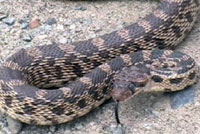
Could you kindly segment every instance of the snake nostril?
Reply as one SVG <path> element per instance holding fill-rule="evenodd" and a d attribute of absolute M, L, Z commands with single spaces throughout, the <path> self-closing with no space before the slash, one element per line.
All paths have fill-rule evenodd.
<path fill-rule="evenodd" d="M 132 83 L 130 83 L 127 88 L 132 92 L 136 91 L 135 90 L 135 85 Z"/>
<path fill-rule="evenodd" d="M 135 87 L 144 87 L 146 85 L 147 81 L 142 81 L 144 82 L 134 82 Z"/>

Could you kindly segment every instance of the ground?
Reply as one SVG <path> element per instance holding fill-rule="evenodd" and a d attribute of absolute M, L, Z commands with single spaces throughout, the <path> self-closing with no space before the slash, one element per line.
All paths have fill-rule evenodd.
<path fill-rule="evenodd" d="M 68 43 L 75 41 L 89 39 L 121 28 L 136 21 L 150 12 L 155 8 L 158 3 L 157 1 L 138 1 L 134 0 L 112 1 L 107 0 L 101 1 L 78 1 L 56 0 L 0 0 L 0 62 L 2 62 L 10 55 L 20 48 L 24 48 L 36 45 L 49 44 L 53 42 Z M 116 126 L 114 115 L 114 102 L 111 100 L 106 103 L 85 116 L 71 122 L 54 126 L 42 126 L 22 125 L 22 131 L 18 134 L 95 134 L 133 134 L 178 134 L 198 134 L 200 131 L 200 90 L 199 92 L 200 82 L 195 85 L 184 91 L 172 94 L 155 93 L 147 94 L 139 94 L 132 99 L 125 103 L 120 105 L 120 118 L 123 126 Z M 191 33 L 177 49 L 186 53 L 193 57 L 198 64 L 200 64 L 200 21 L 199 17 Z M 0 134 L 10 134 L 15 132 L 9 130 L 5 115 L 0 115 Z"/>

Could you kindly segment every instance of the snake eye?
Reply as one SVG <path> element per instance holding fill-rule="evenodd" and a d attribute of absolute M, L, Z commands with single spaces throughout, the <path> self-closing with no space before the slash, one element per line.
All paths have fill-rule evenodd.
<path fill-rule="evenodd" d="M 135 88 L 135 85 L 132 83 L 131 82 L 128 86 L 128 89 L 132 92 L 134 92 Z"/>

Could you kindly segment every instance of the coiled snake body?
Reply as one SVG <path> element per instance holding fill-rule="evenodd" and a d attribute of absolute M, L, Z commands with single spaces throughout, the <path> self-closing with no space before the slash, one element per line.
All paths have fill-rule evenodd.
<path fill-rule="evenodd" d="M 196 0 L 163 0 L 153 12 L 140 21 L 117 31 L 95 38 L 84 41 L 76 42 L 69 45 L 54 44 L 45 46 L 38 46 L 20 50 L 7 59 L 0 67 L 0 110 L 9 116 L 17 120 L 30 124 L 49 125 L 67 122 L 85 114 L 101 104 L 107 99 L 111 97 L 111 82 L 115 74 L 126 66 L 137 65 L 143 63 L 154 64 L 149 60 L 157 61 L 161 57 L 174 58 L 181 66 L 171 72 L 166 78 L 173 83 L 168 83 L 168 90 L 179 90 L 195 82 L 194 61 L 189 57 L 178 52 L 176 53 L 169 50 L 164 51 L 160 50 L 134 52 L 140 50 L 148 50 L 157 48 L 161 49 L 168 48 L 172 48 L 182 41 L 185 36 L 191 29 L 197 17 L 199 8 Z M 163 70 L 160 69 L 154 79 L 158 82 Z M 164 81 L 159 82 L 161 87 Z M 163 75 L 167 75 L 165 72 Z M 183 80 L 185 82 L 179 82 Z M 50 90 L 45 89 L 50 88 Z"/>

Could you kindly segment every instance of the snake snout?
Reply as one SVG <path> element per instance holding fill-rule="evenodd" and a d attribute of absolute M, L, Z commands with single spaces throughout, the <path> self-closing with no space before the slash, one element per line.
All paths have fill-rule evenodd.
<path fill-rule="evenodd" d="M 133 67 L 129 67 L 123 70 L 118 74 L 116 75 L 116 79 L 114 81 L 113 85 L 113 89 L 111 93 L 112 98 L 115 100 L 120 101 L 124 101 L 129 99 L 140 91 L 142 91 L 147 84 L 148 82 L 148 78 L 146 74 L 138 70 L 138 68 L 131 66 Z"/>
<path fill-rule="evenodd" d="M 135 91 L 134 86 L 131 90 L 123 88 L 114 88 L 112 91 L 111 95 L 114 100 L 119 101 L 124 101 L 129 98 L 134 94 L 134 89 Z"/>

